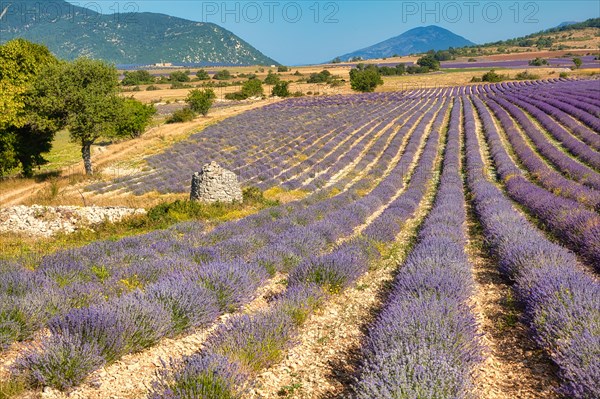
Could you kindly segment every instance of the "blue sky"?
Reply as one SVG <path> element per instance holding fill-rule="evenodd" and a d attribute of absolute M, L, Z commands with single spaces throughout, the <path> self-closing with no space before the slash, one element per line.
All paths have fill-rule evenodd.
<path fill-rule="evenodd" d="M 301 0 L 211 1 L 189 0 L 139 0 L 135 1 L 95 0 L 96 9 L 100 8 L 104 14 L 118 11 L 157 12 L 202 22 L 213 22 L 233 32 L 267 55 L 284 64 L 293 65 L 322 62 L 343 54 L 371 45 L 397 35 L 417 26 L 436 25 L 444 27 L 476 43 L 481 43 L 516 37 L 555 26 L 564 21 L 579 21 L 600 16 L 600 1 L 593 0 L 563 1 L 479 1 L 475 0 L 453 1 L 359 1 L 348 0 L 334 1 Z M 88 0 L 76 1 L 69 2 L 85 7 Z"/>

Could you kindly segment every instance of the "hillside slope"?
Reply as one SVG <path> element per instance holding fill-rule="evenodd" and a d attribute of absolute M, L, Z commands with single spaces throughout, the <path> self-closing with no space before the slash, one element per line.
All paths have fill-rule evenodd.
<path fill-rule="evenodd" d="M 119 64 L 149 64 L 159 62 L 243 65 L 269 65 L 277 63 L 229 31 L 215 24 L 195 22 L 158 13 L 122 13 L 107 15 L 101 14 L 94 10 L 76 6 L 61 0 L 42 2 L 30 0 L 11 2 L 0 2 L 0 11 L 7 9 L 0 25 L 0 43 L 19 37 L 47 45 L 52 52 L 61 58 L 68 59 L 84 56 L 101 59 Z"/>
<path fill-rule="evenodd" d="M 460 47 L 474 45 L 474 43 L 446 29 L 432 25 L 431 26 L 419 27 L 409 30 L 398 36 L 386 40 L 371 46 L 340 56 L 341 60 L 348 60 L 355 57 L 360 57 L 364 59 L 390 57 L 396 55 L 400 56 L 427 52 L 432 49 L 435 50 L 445 50 L 451 47 L 455 48 Z"/>

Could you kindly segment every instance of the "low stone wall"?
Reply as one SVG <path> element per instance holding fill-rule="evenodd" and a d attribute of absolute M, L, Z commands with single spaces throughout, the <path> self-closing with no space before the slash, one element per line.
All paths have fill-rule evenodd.
<path fill-rule="evenodd" d="M 34 206 L 15 206 L 7 208 L 0 208 L 0 233 L 14 233 L 45 237 L 50 236 L 58 232 L 73 232 L 82 227 L 89 227 L 106 221 L 113 222 L 119 221 L 128 216 L 138 214 L 145 214 L 146 210 L 121 207 L 104 207 L 92 206 L 88 207 L 68 206 L 58 206 L 54 207 L 48 206 L 32 205 Z"/>

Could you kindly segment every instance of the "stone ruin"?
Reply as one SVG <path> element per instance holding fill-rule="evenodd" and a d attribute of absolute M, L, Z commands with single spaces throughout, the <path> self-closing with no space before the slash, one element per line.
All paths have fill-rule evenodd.
<path fill-rule="evenodd" d="M 192 178 L 190 199 L 194 201 L 198 201 L 211 203 L 216 202 L 223 202 L 230 203 L 235 201 L 239 202 L 243 201 L 242 191 L 236 175 L 232 172 L 223 168 L 215 162 L 212 162 L 203 166 L 200 172 L 195 172 Z"/>

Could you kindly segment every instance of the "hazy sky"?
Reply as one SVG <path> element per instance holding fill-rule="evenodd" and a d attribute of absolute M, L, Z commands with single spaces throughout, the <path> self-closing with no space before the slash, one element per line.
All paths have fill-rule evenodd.
<path fill-rule="evenodd" d="M 476 43 L 482 43 L 521 36 L 557 25 L 565 21 L 580 21 L 590 18 L 600 17 L 600 1 L 595 0 L 561 1 L 468 1 L 355 1 L 351 0 L 333 1 L 298 0 L 216 1 L 184 0 L 144 0 L 132 1 L 94 0 L 95 7 L 104 13 L 125 12 L 157 12 L 202 22 L 213 22 L 233 32 L 267 55 L 284 64 L 295 65 L 327 61 L 337 56 L 371 45 L 402 33 L 407 30 L 418 26 L 439 25 Z M 83 7 L 91 2 L 68 0 Z"/>

